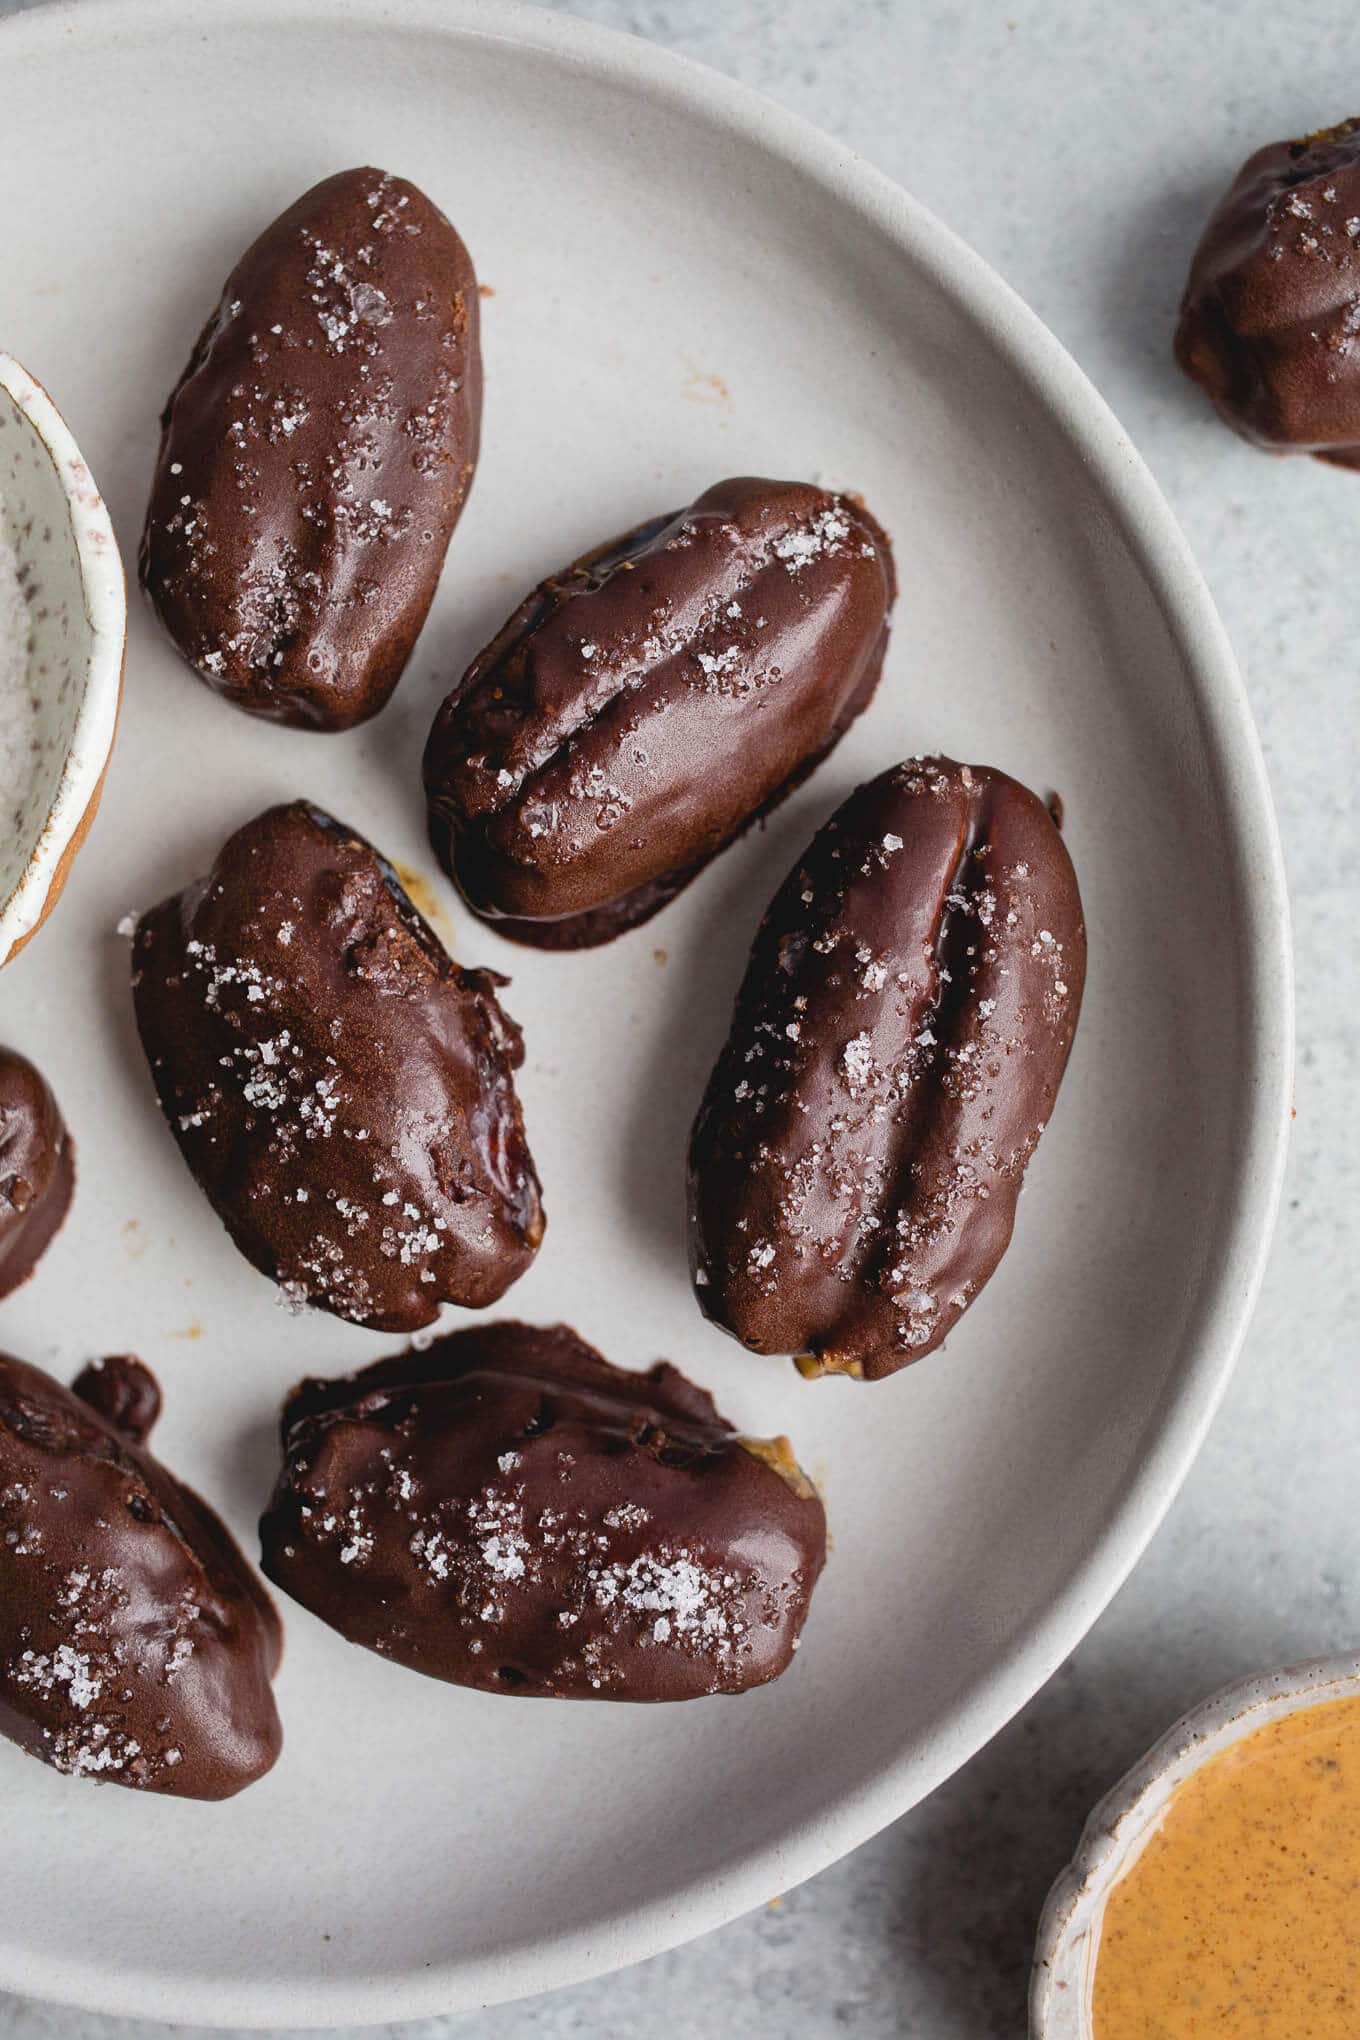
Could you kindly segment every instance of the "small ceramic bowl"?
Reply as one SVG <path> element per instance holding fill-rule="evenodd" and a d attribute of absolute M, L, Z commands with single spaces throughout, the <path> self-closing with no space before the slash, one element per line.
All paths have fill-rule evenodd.
<path fill-rule="evenodd" d="M 1360 1655 L 1345 1655 L 1319 1659 L 1248 1678 L 1227 1688 L 1182 1717 L 1092 1811 L 1073 1860 L 1051 1889 L 1039 1926 L 1030 1995 L 1030 2040 L 1093 2040 L 1092 1994 L 1103 1916 L 1110 1893 L 1158 1827 L 1175 1790 L 1201 1764 L 1278 1716 L 1360 1692 Z"/>
<path fill-rule="evenodd" d="M 126 627 L 126 593 L 123 569 L 106 507 L 65 423 L 43 388 L 12 358 L 0 352 L 0 966 L 11 959 L 34 934 L 55 904 L 95 814 L 114 738 L 121 694 Z"/>

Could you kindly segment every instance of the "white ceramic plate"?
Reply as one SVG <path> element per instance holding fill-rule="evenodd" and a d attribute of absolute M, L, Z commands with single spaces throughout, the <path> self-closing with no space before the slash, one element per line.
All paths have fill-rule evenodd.
<path fill-rule="evenodd" d="M 1226 642 L 1169 514 L 1120 429 L 1056 344 L 990 272 L 900 192 L 833 143 L 724 80 L 557 16 L 451 0 L 110 0 L 20 17 L 0 30 L 0 149 L 8 194 L 0 340 L 49 382 L 102 481 L 126 552 L 134 554 L 163 399 L 232 260 L 260 225 L 321 174 L 371 160 L 418 180 L 457 220 L 487 285 L 485 453 L 429 627 L 390 710 L 340 739 L 269 730 L 209 697 L 135 614 L 122 731 L 95 835 L 48 930 L 0 981 L 0 1034 L 42 1058 L 81 1147 L 75 1215 L 33 1284 L 5 1307 L 5 1344 L 68 1375 L 91 1352 L 135 1349 L 168 1390 L 160 1449 L 250 1536 L 273 1470 L 272 1414 L 294 1376 L 355 1366 L 395 1344 L 322 1318 L 292 1322 L 227 1243 L 157 1119 L 131 1022 L 119 920 L 199 872 L 227 830 L 267 802 L 305 792 L 426 873 L 417 758 L 437 697 L 529 584 L 591 542 L 734 471 L 809 476 L 859 488 L 895 537 L 904 593 L 877 702 L 810 785 L 651 925 L 600 954 L 546 957 L 503 946 L 435 888 L 459 956 L 507 969 L 530 1049 L 522 1093 L 551 1216 L 545 1249 L 508 1308 L 573 1324 L 622 1364 L 676 1358 L 749 1430 L 786 1429 L 824 1483 L 836 1547 L 795 1669 L 753 1697 L 653 1710 L 506 1700 L 438 1687 L 353 1649 L 294 1607 L 280 1692 L 288 1748 L 271 1778 L 219 1809 L 82 1787 L 0 1749 L 0 1985 L 96 2007 L 191 2021 L 315 2024 L 416 2016 L 546 1987 L 621 1963 L 712 1926 L 825 1865 L 935 1787 L 1013 1714 L 1086 1630 L 1150 1536 L 1206 1428 L 1249 1314 L 1279 1184 L 1291 1046 L 1287 935 L 1279 853 L 1258 752 Z M 943 1354 L 885 1385 L 803 1384 L 788 1364 L 750 1358 L 699 1319 L 681 1249 L 682 1148 L 758 913 L 794 853 L 855 781 L 904 754 L 936 747 L 1062 791 L 1092 932 L 1087 1004 L 1064 1094 L 1024 1197 L 1014 1252 Z"/>

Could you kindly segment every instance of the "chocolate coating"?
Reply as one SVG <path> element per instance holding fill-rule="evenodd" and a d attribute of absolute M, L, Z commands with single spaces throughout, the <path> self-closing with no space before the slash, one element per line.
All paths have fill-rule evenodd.
<path fill-rule="evenodd" d="M 508 1322 L 475 1327 L 338 1380 L 302 1382 L 283 1411 L 284 1468 L 261 1526 L 264 1570 L 280 1587 L 348 1638 L 425 1674 L 496 1693 L 659 1702 L 744 1690 L 774 1678 L 789 1665 L 825 1555 L 825 1512 L 782 1441 L 740 1441 L 707 1395 L 664 1362 L 643 1375 L 616 1369 L 569 1330 Z"/>
<path fill-rule="evenodd" d="M 161 1415 L 162 1397 L 157 1377 L 134 1355 L 115 1355 L 90 1361 L 73 1382 L 71 1391 L 125 1439 L 138 1446 L 144 1443 Z"/>
<path fill-rule="evenodd" d="M 1005 774 L 940 758 L 908 761 L 858 788 L 821 830 L 774 898 L 757 934 L 727 1042 L 712 1075 L 693 1131 L 689 1165 L 691 1267 L 703 1312 L 757 1352 L 798 1354 L 803 1372 L 837 1371 L 877 1380 L 937 1347 L 995 1270 L 1009 1242 L 1025 1168 L 1053 1107 L 1077 1023 L 1085 975 L 1085 933 L 1072 861 L 1043 802 Z"/>
<path fill-rule="evenodd" d="M 773 807 L 824 757 L 871 698 L 881 670 L 896 582 L 888 538 L 860 504 L 812 486 L 745 478 L 718 483 L 686 510 L 651 520 L 575 562 L 535 590 L 473 663 L 434 721 L 423 764 L 432 843 L 473 909 L 514 938 L 556 948 L 597 944 L 650 917 L 758 816 Z"/>
<path fill-rule="evenodd" d="M 1360 121 L 1351 120 L 1303 139 L 1269 145 L 1251 156 L 1210 219 L 1192 263 L 1175 341 L 1178 364 L 1207 392 L 1226 421 L 1248 440 L 1276 452 L 1303 452 L 1348 468 L 1360 463 Z"/>
<path fill-rule="evenodd" d="M 0 1296 L 8 1295 L 28 1278 L 66 1217 L 74 1191 L 75 1173 L 74 1146 L 52 1091 L 34 1064 L 12 1050 L 0 1050 Z"/>
<path fill-rule="evenodd" d="M 41 1370 L 0 1355 L 0 1732 L 62 1772 L 153 1792 L 213 1801 L 231 1796 L 266 1773 L 278 1757 L 282 1734 L 270 1686 L 281 1657 L 282 1631 L 274 1606 L 221 1520 L 133 1439 Z"/>
<path fill-rule="evenodd" d="M 481 410 L 478 291 L 470 257 L 449 221 L 415 186 L 369 167 L 335 175 L 310 190 L 264 232 L 236 265 L 163 415 L 161 445 L 139 559 L 143 584 L 177 649 L 210 686 L 253 714 L 301 727 L 340 730 L 376 714 L 394 689 L 426 616 L 476 464 Z"/>
<path fill-rule="evenodd" d="M 135 1015 L 161 1104 L 186 1161 L 242 1253 L 299 1307 L 309 1304 L 378 1330 L 413 1330 L 433 1321 L 443 1301 L 478 1307 L 494 1302 L 528 1265 L 543 1233 L 543 1215 L 512 1076 L 523 1057 L 521 1036 L 498 1003 L 494 973 L 457 968 L 372 846 L 325 814 L 301 801 L 264 812 L 229 838 L 208 876 L 141 917 L 133 945 Z"/>

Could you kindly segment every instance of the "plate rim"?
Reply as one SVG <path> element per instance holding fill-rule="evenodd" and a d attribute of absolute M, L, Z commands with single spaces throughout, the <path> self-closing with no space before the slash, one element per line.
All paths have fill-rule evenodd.
<path fill-rule="evenodd" d="M 1294 1049 L 1292 948 L 1283 855 L 1259 738 L 1227 634 L 1172 510 L 1124 429 L 1075 360 L 1004 278 L 932 213 L 852 149 L 749 86 L 640 38 L 518 0 L 174 0 L 174 35 L 227 33 L 247 20 L 282 29 L 319 21 L 343 36 L 356 25 L 502 43 L 554 58 L 710 123 L 773 156 L 896 244 L 972 321 L 1077 451 L 1181 651 L 1223 801 L 1226 849 L 1239 912 L 1246 1032 L 1234 1210 L 1204 1277 L 1194 1358 L 1157 1414 L 1140 1464 L 1114 1499 L 1104 1531 L 1041 1617 L 990 1674 L 919 1746 L 868 1777 L 803 1829 L 733 1855 L 719 1871 L 623 1911 L 470 1961 L 462 1958 L 362 1980 L 314 1975 L 296 2002 L 296 1987 L 250 1974 L 223 1982 L 126 1970 L 113 1977 L 1 1949 L 0 1989 L 102 2013 L 207 2025 L 320 2027 L 407 2019 L 475 2009 L 588 1980 L 711 1931 L 832 1865 L 941 1786 L 1025 1706 L 1087 1632 L 1135 1566 L 1185 1479 L 1224 1393 L 1256 1304 L 1278 1208 L 1288 1145 Z M 168 30 L 165 0 L 45 0 L 0 22 L 0 50 L 11 56 L 142 23 Z"/>

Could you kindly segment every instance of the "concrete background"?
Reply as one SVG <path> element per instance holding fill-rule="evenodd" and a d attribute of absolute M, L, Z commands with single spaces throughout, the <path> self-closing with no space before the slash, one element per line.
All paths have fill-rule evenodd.
<path fill-rule="evenodd" d="M 1041 313 L 1112 403 L 1159 478 L 1199 557 L 1241 658 L 1279 806 L 1293 894 L 1299 994 L 1298 1118 L 1282 1219 L 1253 1332 L 1206 1450 L 1140 1568 L 1072 1660 L 1003 1735 L 928 1802 L 822 1877 L 703 1941 L 614 1977 L 532 2002 L 409 2030 L 421 2040 L 628 2040 L 643 2032 L 743 2040 L 1013 2039 L 1023 2033 L 1027 1967 L 1037 1911 L 1092 1802 L 1181 1710 L 1227 1679 L 1274 1662 L 1354 1645 L 1360 1625 L 1353 1470 L 1360 1455 L 1356 1260 L 1348 1230 L 1357 1190 L 1356 783 L 1360 722 L 1353 711 L 1360 604 L 1355 559 L 1360 480 L 1305 461 L 1275 463 L 1232 440 L 1170 366 L 1169 337 L 1186 262 L 1207 206 L 1251 147 L 1360 112 L 1339 94 L 1360 56 L 1360 26 L 1341 0 L 1295 0 L 1284 10 L 1251 0 L 976 0 L 966 9 L 928 0 L 581 0 L 565 10 L 641 35 L 735 75 L 827 128 L 895 177 L 978 248 Z M 0 2040 L 135 2040 L 143 2028 L 0 1999 Z"/>

